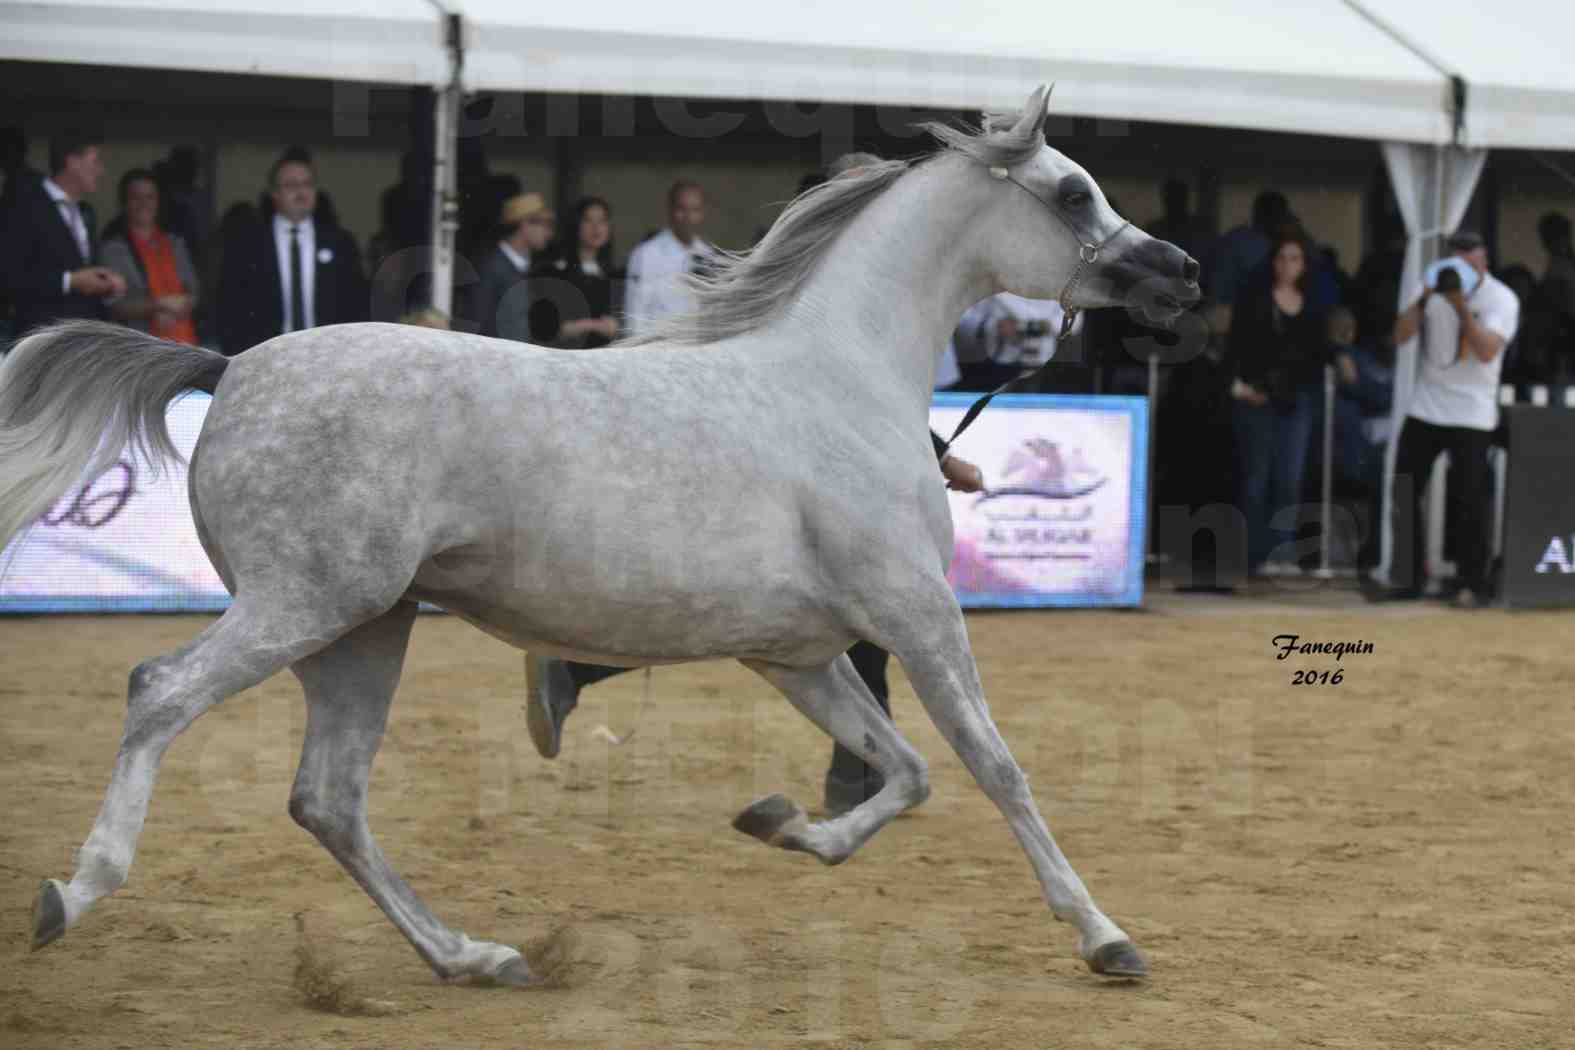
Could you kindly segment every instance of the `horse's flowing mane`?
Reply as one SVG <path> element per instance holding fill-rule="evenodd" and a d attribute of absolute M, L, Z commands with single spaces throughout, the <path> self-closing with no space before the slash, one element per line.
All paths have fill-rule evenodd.
<path fill-rule="evenodd" d="M 886 159 L 810 189 L 791 201 L 759 244 L 745 252 L 722 252 L 720 262 L 707 274 L 684 277 L 698 302 L 695 311 L 654 322 L 648 331 L 617 344 L 635 346 L 658 342 L 699 344 L 715 342 L 758 329 L 795 298 L 839 234 L 872 202 L 915 165 L 911 161 Z M 955 151 L 987 166 L 1012 166 L 1032 158 L 1044 144 L 1041 121 L 1020 121 L 1020 112 L 988 112 L 979 128 L 968 128 L 931 121 L 917 126 L 947 147 L 926 160 Z"/>

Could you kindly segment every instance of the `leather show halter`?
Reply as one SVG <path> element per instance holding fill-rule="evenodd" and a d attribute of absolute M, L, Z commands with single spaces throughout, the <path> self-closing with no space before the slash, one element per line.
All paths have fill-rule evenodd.
<path fill-rule="evenodd" d="M 1011 175 L 1009 168 L 993 166 L 988 169 L 992 178 L 1012 183 L 1039 203 L 1069 229 L 1079 244 L 1078 264 L 1057 299 L 1063 310 L 1063 320 L 1058 339 L 1066 339 L 1080 311 L 1071 304 L 1071 298 L 1089 268 L 1098 260 L 1103 249 L 1132 225 L 1125 219 L 1116 230 L 1097 243 L 1085 239 L 1075 225 L 1034 191 Z M 1015 384 L 1037 376 L 1051 364 L 1049 360 L 1036 369 L 1008 381 L 975 401 L 941 449 L 939 458 L 944 460 L 951 445 L 982 411 L 993 398 Z"/>
<path fill-rule="evenodd" d="M 1086 240 L 1074 224 L 1029 187 L 1014 177 L 1006 167 L 991 167 L 989 171 L 992 178 L 1009 182 L 1017 187 L 1044 206 L 1047 211 L 1065 225 L 1079 244 L 1079 262 L 1057 300 L 1065 313 L 1059 338 L 1065 338 L 1069 333 L 1080 311 L 1071 304 L 1070 299 L 1090 266 L 1097 261 L 1102 250 L 1118 236 L 1131 226 L 1130 221 L 1124 220 L 1116 230 L 1097 243 Z"/>

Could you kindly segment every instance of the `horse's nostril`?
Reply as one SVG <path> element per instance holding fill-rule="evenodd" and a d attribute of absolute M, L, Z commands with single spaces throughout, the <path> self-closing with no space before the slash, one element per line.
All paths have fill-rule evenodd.
<path fill-rule="evenodd" d="M 1200 274 L 1200 264 L 1194 259 L 1188 256 L 1184 262 L 1183 271 L 1184 280 L 1189 284 L 1196 284 Z"/>

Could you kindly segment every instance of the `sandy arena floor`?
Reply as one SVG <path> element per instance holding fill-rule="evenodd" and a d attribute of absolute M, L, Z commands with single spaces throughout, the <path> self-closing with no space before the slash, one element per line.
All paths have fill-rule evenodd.
<path fill-rule="evenodd" d="M 830 744 L 763 683 L 733 663 L 661 669 L 650 680 L 632 674 L 589 691 L 556 763 L 538 759 L 524 729 L 520 654 L 448 617 L 420 621 L 372 788 L 373 825 L 393 862 L 443 917 L 472 934 L 528 946 L 553 986 L 525 991 L 440 985 L 366 897 L 284 810 L 305 715 L 294 677 L 284 674 L 202 718 L 169 753 L 129 884 L 48 950 L 27 952 L 28 909 L 41 876 L 65 877 L 94 817 L 119 736 L 127 671 L 195 634 L 203 617 L 0 619 L 0 929 L 0 1047 L 725 1046 L 922 1044 L 946 1047 L 1546 1047 L 1575 1045 L 1575 703 L 1575 614 L 1460 613 L 1417 607 L 1364 608 L 1334 594 L 1252 602 L 1156 595 L 1145 613 L 1047 612 L 973 615 L 969 624 L 992 707 L 1064 849 L 1103 906 L 1148 954 L 1155 976 L 1143 985 L 1097 979 L 1074 956 L 1074 932 L 1052 920 L 1014 838 L 930 726 L 899 674 L 893 683 L 897 723 L 931 761 L 934 795 L 839 869 L 768 848 L 729 829 L 728 820 L 753 798 L 779 789 L 814 804 Z M 1276 660 L 1272 636 L 1374 641 L 1374 654 Z M 1291 685 L 1295 668 L 1339 668 L 1341 685 Z M 614 748 L 597 727 L 635 736 Z"/>

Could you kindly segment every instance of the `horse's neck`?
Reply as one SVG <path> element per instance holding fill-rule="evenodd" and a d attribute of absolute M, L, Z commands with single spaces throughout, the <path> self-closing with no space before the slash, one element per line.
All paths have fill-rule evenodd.
<path fill-rule="evenodd" d="M 873 381 L 872 385 L 916 406 L 929 406 L 939 356 L 963 311 L 995 290 L 973 247 L 977 232 L 969 228 L 977 183 L 964 178 L 966 161 L 960 157 L 929 164 L 904 176 L 856 217 L 807 283 L 792 312 L 793 322 L 812 328 L 820 337 L 814 340 L 815 352 L 839 355 L 839 362 Z"/>

